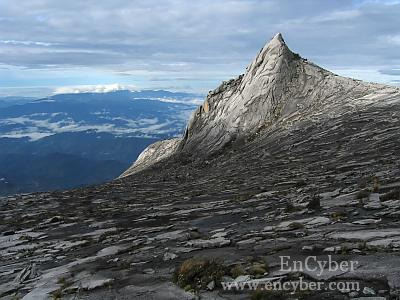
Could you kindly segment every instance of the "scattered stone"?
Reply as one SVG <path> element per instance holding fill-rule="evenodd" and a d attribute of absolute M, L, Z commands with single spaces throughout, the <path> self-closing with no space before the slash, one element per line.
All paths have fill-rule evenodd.
<path fill-rule="evenodd" d="M 151 275 L 155 274 L 155 270 L 151 268 L 146 268 L 148 269 L 144 269 L 143 272 L 144 273 L 150 275 Z"/>
<path fill-rule="evenodd" d="M 153 238 L 157 239 L 155 240 L 172 240 L 185 241 L 189 239 L 191 235 L 183 230 L 175 230 L 177 231 L 173 231 L 159 234 Z"/>
<path fill-rule="evenodd" d="M 351 223 L 358 225 L 367 225 L 376 224 L 382 221 L 380 220 L 382 219 L 365 219 L 361 220 L 354 221 Z"/>
<path fill-rule="evenodd" d="M 227 236 L 228 232 L 222 231 L 218 232 L 217 232 L 212 235 L 211 238 L 222 238 Z"/>
<path fill-rule="evenodd" d="M 138 266 L 148 263 L 148 261 L 142 261 L 140 262 L 133 262 L 129 265 L 134 266 Z"/>
<path fill-rule="evenodd" d="M 353 249 L 352 248 L 351 253 L 355 254 L 359 254 L 363 253 L 361 250 L 357 249 Z"/>
<path fill-rule="evenodd" d="M 305 224 L 308 226 L 314 227 L 315 226 L 320 226 L 328 224 L 330 224 L 331 220 L 329 218 L 325 217 L 315 217 Z"/>
<path fill-rule="evenodd" d="M 382 229 L 360 230 L 356 231 L 338 232 L 332 233 L 327 235 L 328 238 L 340 240 L 355 241 L 369 241 L 378 238 L 386 238 L 396 236 L 400 236 L 400 229 L 394 228 L 392 229 Z"/>
<path fill-rule="evenodd" d="M 224 282 L 233 282 L 234 280 L 232 277 L 228 276 L 222 276 L 221 281 Z"/>
<path fill-rule="evenodd" d="M 323 250 L 324 253 L 337 253 L 341 251 L 342 249 L 342 247 L 340 246 L 336 246 L 332 247 L 328 247 L 324 249 Z"/>
<path fill-rule="evenodd" d="M 39 276 L 37 268 L 35 263 L 33 263 L 31 264 L 25 268 L 15 277 L 14 282 L 21 283 L 22 283 L 28 280 L 33 279 Z"/>
<path fill-rule="evenodd" d="M 327 192 L 319 194 L 319 195 L 323 200 L 328 199 L 339 196 L 340 192 L 340 189 L 337 189 L 331 192 Z"/>
<path fill-rule="evenodd" d="M 351 193 L 349 194 L 344 194 L 332 199 L 328 198 L 323 198 L 321 201 L 321 206 L 325 208 L 340 207 L 356 206 L 359 202 L 356 198 L 356 193 Z"/>
<path fill-rule="evenodd" d="M 368 242 L 367 241 L 367 246 L 373 247 L 377 247 L 387 249 L 392 247 L 396 248 L 400 246 L 400 237 L 398 238 L 394 238 L 380 239 Z"/>
<path fill-rule="evenodd" d="M 241 275 L 237 277 L 233 280 L 238 283 L 241 282 L 246 282 L 251 280 L 251 279 L 250 275 Z"/>
<path fill-rule="evenodd" d="M 358 296 L 360 294 L 358 292 L 354 291 L 349 293 L 349 297 L 354 298 Z"/>
<path fill-rule="evenodd" d="M 223 237 L 219 237 L 221 238 L 207 239 L 209 240 L 200 239 L 189 241 L 185 244 L 190 247 L 201 248 L 214 248 L 226 246 L 230 244 L 231 242 L 232 241 Z"/>
<path fill-rule="evenodd" d="M 76 247 L 79 247 L 87 244 L 90 242 L 87 240 L 79 240 L 77 241 L 72 242 L 70 241 L 63 241 L 58 243 L 53 246 L 53 248 L 57 250 L 61 250 L 66 251 Z"/>
<path fill-rule="evenodd" d="M 108 279 L 92 279 L 82 282 L 80 282 L 80 285 L 82 289 L 90 291 L 101 287 L 107 286 L 113 283 L 114 281 L 114 279 L 110 278 Z"/>
<path fill-rule="evenodd" d="M 118 289 L 118 295 L 125 295 L 124 299 L 141 299 L 145 300 L 149 299 L 153 300 L 173 300 L 177 299 L 182 300 L 198 300 L 199 297 L 189 292 L 185 291 L 174 284 L 170 282 L 161 282 L 163 283 L 156 282 L 156 283 L 145 285 L 131 285 Z M 208 299 L 214 299 L 213 297 Z M 215 298 L 219 300 L 221 299 Z"/>
<path fill-rule="evenodd" d="M 273 226 L 265 226 L 263 229 L 263 231 L 268 232 L 273 231 L 275 227 Z"/>
<path fill-rule="evenodd" d="M 62 216 L 55 216 L 53 217 L 48 220 L 47 219 L 47 223 L 56 223 L 62 221 L 63 217 L 62 219 Z"/>
<path fill-rule="evenodd" d="M 121 252 L 122 251 L 126 250 L 129 247 L 125 245 L 119 245 L 117 246 L 111 246 L 103 249 L 99 251 L 98 250 L 97 256 L 100 257 L 115 255 Z"/>
<path fill-rule="evenodd" d="M 374 289 L 368 287 L 364 287 L 363 292 L 364 295 L 376 295 L 376 291 L 375 293 Z"/>
<path fill-rule="evenodd" d="M 212 282 L 208 283 L 207 288 L 209 290 L 213 290 L 215 287 L 215 282 L 214 281 L 210 281 Z"/>
<path fill-rule="evenodd" d="M 178 257 L 175 253 L 167 252 L 166 252 L 163 257 L 163 260 L 166 261 L 172 260 Z"/>
<path fill-rule="evenodd" d="M 313 245 L 311 246 L 304 246 L 302 247 L 302 251 L 306 252 L 309 251 L 314 251 L 315 250 L 315 246 Z"/>
<path fill-rule="evenodd" d="M 365 210 L 366 209 L 370 209 L 373 210 L 382 208 L 382 203 L 381 205 L 380 197 L 378 193 L 371 193 L 369 196 L 369 198 L 368 203 L 364 205 Z"/>
<path fill-rule="evenodd" d="M 238 249 L 247 249 L 256 243 L 256 239 L 245 239 L 247 240 L 243 240 L 236 242 L 236 247 L 237 245 Z"/>
<path fill-rule="evenodd" d="M 276 228 L 277 231 L 289 231 L 297 229 L 300 229 L 304 227 L 309 228 L 320 227 L 318 226 L 326 225 L 331 223 L 330 219 L 326 217 L 313 217 L 315 218 L 310 218 L 294 220 L 281 222 Z"/>

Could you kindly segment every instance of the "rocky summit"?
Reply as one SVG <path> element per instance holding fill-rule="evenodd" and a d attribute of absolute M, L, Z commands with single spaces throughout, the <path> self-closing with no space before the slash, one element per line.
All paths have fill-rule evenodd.
<path fill-rule="evenodd" d="M 227 82 L 209 93 L 203 104 L 194 112 L 182 138 L 159 142 L 148 147 L 139 157 L 133 166 L 117 179 L 104 185 L 66 191 L 18 195 L 0 198 L 0 297 L 7 299 L 378 299 L 400 299 L 400 89 L 341 77 L 319 67 L 289 50 L 279 33 L 260 52 L 246 70 L 245 74 Z M 268 288 L 290 283 L 291 289 Z M 305 283 L 306 289 L 293 288 Z"/>

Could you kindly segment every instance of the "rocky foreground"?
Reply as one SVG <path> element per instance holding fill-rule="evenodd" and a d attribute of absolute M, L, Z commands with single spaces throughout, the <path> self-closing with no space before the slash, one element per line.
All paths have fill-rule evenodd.
<path fill-rule="evenodd" d="M 183 149 L 133 174 L 100 186 L 61 192 L 21 195 L 0 199 L 0 298 L 9 299 L 283 299 L 400 299 L 400 89 L 352 81 L 357 88 L 348 88 L 337 98 L 314 105 L 308 110 L 295 110 L 263 127 L 246 132 L 245 138 L 231 140 L 206 156 L 187 151 L 178 143 L 176 149 Z M 320 282 L 325 284 L 354 281 L 360 286 L 357 290 L 342 288 L 330 290 L 277 292 L 261 290 L 224 290 L 225 283 L 260 282 L 265 278 L 280 278 L 273 280 Z M 353 270 L 281 270 L 281 256 L 290 256 L 292 261 L 304 261 L 311 255 L 324 262 L 327 258 L 337 262 L 358 262 Z M 186 136 L 203 137 L 201 129 Z M 342 80 L 341 86 L 348 85 L 351 79 Z M 190 149 L 194 141 L 186 142 Z"/>

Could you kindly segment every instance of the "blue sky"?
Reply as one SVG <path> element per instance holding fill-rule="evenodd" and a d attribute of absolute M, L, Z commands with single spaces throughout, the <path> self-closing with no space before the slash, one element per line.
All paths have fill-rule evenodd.
<path fill-rule="evenodd" d="M 304 57 L 338 74 L 365 80 L 400 85 L 400 1 L 304 0 L 300 1 L 280 0 L 273 1 L 251 0 L 112 0 L 63 1 L 59 0 L 0 0 L 0 95 L 43 96 L 56 92 L 74 90 L 108 90 L 109 86 L 121 88 L 141 89 L 150 88 L 204 92 L 214 88 L 222 81 L 239 75 L 268 40 L 277 32 L 281 32 L 290 48 Z"/>

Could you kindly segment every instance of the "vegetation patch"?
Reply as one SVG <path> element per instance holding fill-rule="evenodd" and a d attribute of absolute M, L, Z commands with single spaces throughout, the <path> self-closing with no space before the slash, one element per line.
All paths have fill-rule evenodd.
<path fill-rule="evenodd" d="M 293 222 L 289 224 L 289 227 L 293 229 L 302 229 L 304 228 L 304 224 L 299 222 Z"/>
<path fill-rule="evenodd" d="M 310 201 L 307 206 L 308 209 L 317 210 L 319 210 L 321 207 L 320 201 L 321 199 L 318 195 L 314 195 Z"/>
<path fill-rule="evenodd" d="M 289 201 L 286 205 L 285 210 L 286 213 L 291 213 L 296 212 L 302 209 L 300 208 L 295 206 L 290 202 Z"/>
<path fill-rule="evenodd" d="M 331 212 L 330 217 L 333 221 L 340 221 L 347 218 L 347 212 L 345 211 L 333 211 L 335 212 Z"/>
<path fill-rule="evenodd" d="M 177 285 L 186 290 L 194 290 L 205 289 L 210 282 L 213 281 L 217 284 L 221 283 L 221 279 L 227 272 L 227 267 L 221 263 L 216 260 L 211 260 L 204 258 L 199 257 L 195 257 L 185 261 L 175 270 L 174 277 L 174 281 Z"/>
<path fill-rule="evenodd" d="M 236 265 L 232 268 L 231 268 L 230 272 L 233 278 L 237 278 L 238 276 L 245 275 L 246 273 L 246 272 L 241 264 L 238 264 Z"/>
<path fill-rule="evenodd" d="M 266 264 L 264 263 L 254 263 L 251 267 L 250 265 L 249 272 L 250 274 L 256 277 L 260 277 L 264 275 L 267 272 L 268 268 Z"/>
<path fill-rule="evenodd" d="M 360 190 L 357 194 L 357 199 L 361 200 L 362 199 L 369 197 L 369 196 L 371 193 L 372 192 L 366 189 L 362 190 Z"/>
<path fill-rule="evenodd" d="M 380 186 L 380 180 L 378 177 L 374 176 L 370 176 L 362 179 L 359 183 L 360 188 L 367 190 L 371 192 L 379 192 Z"/>
<path fill-rule="evenodd" d="M 52 292 L 51 296 L 52 294 L 52 299 L 54 300 L 58 300 L 62 299 L 63 293 L 61 288 L 53 292 Z"/>

